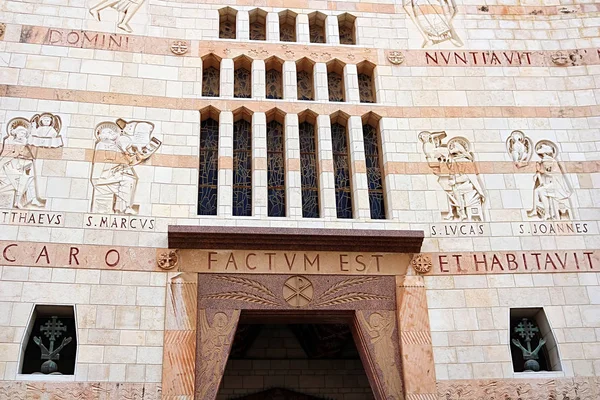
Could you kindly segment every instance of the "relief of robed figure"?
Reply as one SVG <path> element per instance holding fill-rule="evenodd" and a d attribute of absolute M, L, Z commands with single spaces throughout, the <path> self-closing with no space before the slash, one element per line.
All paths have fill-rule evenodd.
<path fill-rule="evenodd" d="M 139 206 L 134 201 L 138 180 L 134 167 L 142 163 L 153 155 L 163 142 L 152 136 L 154 124 L 144 121 L 134 121 L 128 122 L 119 118 L 116 122 L 103 122 L 97 125 L 95 129 L 96 142 L 92 164 L 91 181 L 93 188 L 91 211 L 101 213 L 134 214 L 139 213 Z"/>

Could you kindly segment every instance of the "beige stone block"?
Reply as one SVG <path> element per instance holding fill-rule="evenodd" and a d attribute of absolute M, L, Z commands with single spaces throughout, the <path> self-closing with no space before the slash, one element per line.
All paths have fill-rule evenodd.
<path fill-rule="evenodd" d="M 457 330 L 478 330 L 479 328 L 477 318 L 476 309 L 472 308 L 468 308 L 464 309 L 453 309 L 452 312 L 456 329 Z"/>
<path fill-rule="evenodd" d="M 110 372 L 110 366 L 107 364 L 88 364 L 88 372 L 87 376 L 89 381 L 108 381 Z"/>
<path fill-rule="evenodd" d="M 85 304 L 89 303 L 90 297 L 90 286 L 86 285 L 78 284 L 50 283 L 41 283 L 27 282 L 23 284 L 23 291 L 22 300 L 31 302 L 65 304 Z"/>
<path fill-rule="evenodd" d="M 116 330 L 96 329 L 90 329 L 88 332 L 87 343 L 91 345 L 118 345 L 120 333 Z"/>
<path fill-rule="evenodd" d="M 162 378 L 162 365 L 146 365 L 146 369 L 145 380 L 147 382 L 161 382 Z"/>
<path fill-rule="evenodd" d="M 137 293 L 136 304 L 142 306 L 164 306 L 165 300 L 166 287 L 137 287 Z"/>
<path fill-rule="evenodd" d="M 102 363 L 104 360 L 104 346 L 94 345 L 79 345 L 77 351 L 77 361 L 83 363 Z"/>
<path fill-rule="evenodd" d="M 124 330 L 120 331 L 120 335 L 119 344 L 123 345 L 142 346 L 146 344 L 146 335 L 144 331 Z"/>
<path fill-rule="evenodd" d="M 595 328 L 600 327 L 600 306 L 594 305 L 590 305 L 586 306 L 580 306 L 581 315 L 583 326 L 588 327 L 593 327 Z"/>
<path fill-rule="evenodd" d="M 134 306 L 117 306 L 115 316 L 115 329 L 140 329 L 140 307 Z"/>
<path fill-rule="evenodd" d="M 122 285 L 149 286 L 150 276 L 150 272 L 130 271 L 122 271 Z"/>
<path fill-rule="evenodd" d="M 131 364 L 136 363 L 137 351 L 137 347 L 133 346 L 106 346 L 104 352 L 104 362 L 109 364 L 115 363 L 119 364 L 124 363 Z"/>
<path fill-rule="evenodd" d="M 7 343 L 14 342 L 15 332 L 17 328 L 13 327 L 3 326 L 0 330 L 0 343 L 5 342 L 3 343 Z"/>
<path fill-rule="evenodd" d="M 563 310 L 565 318 L 565 323 L 567 327 L 582 327 L 583 323 L 579 306 L 563 306 Z"/>
<path fill-rule="evenodd" d="M 518 307 L 538 307 L 541 305 L 551 304 L 549 292 L 547 288 L 498 288 L 499 303 L 501 306 Z"/>
<path fill-rule="evenodd" d="M 426 290 L 427 299 L 427 303 L 429 308 L 460 308 L 466 306 L 465 296 L 463 290 Z"/>
<path fill-rule="evenodd" d="M 478 346 L 467 346 L 465 347 L 456 347 L 456 350 L 458 363 L 465 363 L 484 362 L 484 353 L 482 348 Z"/>
<path fill-rule="evenodd" d="M 29 268 L 20 266 L 4 266 L 2 269 L 2 275 L 1 273 L 2 280 L 9 281 L 27 281 L 29 273 Z"/>
<path fill-rule="evenodd" d="M 563 329 L 564 335 L 564 342 L 571 343 L 583 343 L 585 347 L 588 342 L 596 342 L 596 334 L 594 328 L 569 328 L 567 329 Z"/>
<path fill-rule="evenodd" d="M 77 270 L 73 269 L 59 268 L 54 268 L 52 272 L 52 282 L 65 283 L 74 283 L 76 275 Z"/>
<path fill-rule="evenodd" d="M 112 382 L 124 382 L 126 378 L 126 365 L 124 364 L 111 364 L 109 368 L 109 376 L 108 380 Z"/>
<path fill-rule="evenodd" d="M 145 334 L 145 345 L 152 346 L 162 346 L 164 342 L 164 332 L 162 331 L 146 331 Z"/>
<path fill-rule="evenodd" d="M 578 343 L 563 343 L 559 345 L 560 353 L 563 359 L 567 360 L 584 359 L 584 354 L 582 344 Z"/>
<path fill-rule="evenodd" d="M 91 291 L 90 302 L 93 304 L 120 305 L 135 305 L 136 291 L 136 287 L 117 286 L 98 285 L 92 286 Z"/>
<path fill-rule="evenodd" d="M 454 323 L 454 319 L 451 310 L 447 309 L 430 309 L 428 310 L 430 321 L 431 331 L 453 331 L 455 328 Z"/>
<path fill-rule="evenodd" d="M 116 310 L 116 306 L 107 306 L 99 305 L 97 306 L 96 323 L 96 328 L 105 328 L 110 329 L 115 328 Z"/>
<path fill-rule="evenodd" d="M 589 304 L 590 302 L 588 296 L 587 287 L 564 287 L 563 290 L 564 295 L 566 304 L 572 305 L 583 304 Z"/>
<path fill-rule="evenodd" d="M 162 347 L 138 347 L 137 358 L 137 364 L 162 364 L 162 359 L 163 351 Z"/>
<path fill-rule="evenodd" d="M 473 379 L 481 379 L 502 378 L 503 374 L 502 366 L 498 364 L 490 363 L 476 363 L 472 364 L 473 370 Z"/>
<path fill-rule="evenodd" d="M 51 282 L 52 270 L 51 268 L 29 268 L 29 275 L 28 280 L 30 281 L 45 282 Z"/>
<path fill-rule="evenodd" d="M 484 358 L 486 362 L 498 363 L 501 362 L 510 362 L 512 358 L 511 357 L 511 351 L 508 345 L 498 345 L 496 346 L 490 345 L 488 346 L 484 346 L 482 349 L 484 353 Z"/>
<path fill-rule="evenodd" d="M 150 278 L 150 285 L 153 286 L 166 286 L 167 280 L 167 275 L 166 273 L 158 272 L 152 272 Z"/>
<path fill-rule="evenodd" d="M 118 271 L 102 270 L 101 273 L 100 282 L 101 284 L 112 285 L 121 285 L 122 281 L 122 276 L 123 272 L 122 271 Z"/>
<path fill-rule="evenodd" d="M 126 381 L 129 382 L 144 382 L 145 376 L 145 367 L 146 366 L 142 365 L 131 364 L 126 366 Z"/>
<path fill-rule="evenodd" d="M 572 363 L 573 372 L 575 376 L 595 376 L 594 369 L 594 365 L 592 361 L 584 360 L 573 360 Z"/>
<path fill-rule="evenodd" d="M 466 346 L 473 345 L 473 336 L 472 332 L 468 331 L 461 331 L 459 332 L 448 332 L 448 342 L 455 346 Z"/>
<path fill-rule="evenodd" d="M 75 282 L 77 283 L 94 284 L 98 284 L 100 281 L 100 275 L 101 271 L 99 270 L 77 269 L 76 272 Z"/>
<path fill-rule="evenodd" d="M 500 332 L 493 330 L 486 331 L 482 330 L 472 332 L 473 336 L 473 345 L 483 346 L 496 345 L 500 343 L 498 334 Z"/>
<path fill-rule="evenodd" d="M 10 326 L 19 326 L 23 327 L 27 325 L 33 309 L 33 303 L 14 303 L 13 306 L 10 321 Z"/>
<path fill-rule="evenodd" d="M 23 282 L 18 282 L 0 281 L 0 301 L 18 301 L 20 300 L 23 287 Z"/>
<path fill-rule="evenodd" d="M 490 288 L 505 287 L 515 287 L 515 283 L 513 275 L 507 274 L 499 274 L 495 275 L 488 275 L 487 278 L 488 284 Z"/>
<path fill-rule="evenodd" d="M 448 367 L 448 379 L 473 379 L 473 369 L 471 364 L 449 364 Z"/>
<path fill-rule="evenodd" d="M 487 280 L 485 275 L 477 276 L 479 275 L 466 275 L 464 276 L 454 276 L 454 280 L 455 288 L 459 289 L 466 288 L 488 288 Z"/>
<path fill-rule="evenodd" d="M 498 294 L 495 289 L 465 289 L 464 293 L 467 307 L 495 307 L 499 306 Z"/>
<path fill-rule="evenodd" d="M 139 328 L 146 330 L 164 330 L 164 308 L 152 307 L 141 307 L 141 322 Z"/>
<path fill-rule="evenodd" d="M 0 326 L 6 326 L 10 325 L 11 315 L 13 306 L 13 302 L 0 302 Z"/>

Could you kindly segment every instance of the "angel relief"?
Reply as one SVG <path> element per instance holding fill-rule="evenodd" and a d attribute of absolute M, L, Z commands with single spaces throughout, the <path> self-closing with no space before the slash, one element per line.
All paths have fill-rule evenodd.
<path fill-rule="evenodd" d="M 454 45 L 458 47 L 463 46 L 463 43 L 453 27 L 453 21 L 458 11 L 456 4 L 454 0 L 403 0 L 403 7 L 417 27 L 424 39 L 422 46 L 423 48 L 431 45 L 449 41 Z"/>
<path fill-rule="evenodd" d="M 443 145 L 443 140 L 447 135 L 445 131 L 435 132 L 424 131 L 419 134 L 419 139 L 422 143 L 422 148 L 431 169 L 438 178 L 438 182 L 446 193 L 448 202 L 448 211 L 444 211 L 446 220 L 463 221 L 484 221 L 484 203 L 486 198 L 479 175 L 476 170 L 470 142 L 466 138 L 458 137 L 453 138 Z"/>
<path fill-rule="evenodd" d="M 91 181 L 93 188 L 91 211 L 99 213 L 138 214 L 140 206 L 134 203 L 138 180 L 134 167 L 141 164 L 152 156 L 162 144 L 160 140 L 153 136 L 154 124 L 143 121 L 134 121 L 128 122 L 119 118 L 116 122 L 103 122 L 97 125 L 95 129 L 96 142 L 92 164 Z"/>
<path fill-rule="evenodd" d="M 0 206 L 24 209 L 45 207 L 47 201 L 41 196 L 38 186 L 39 171 L 36 165 L 37 148 L 58 148 L 63 146 L 63 140 L 60 134 L 62 123 L 60 117 L 49 113 L 35 114 L 30 120 L 20 117 L 11 119 L 7 125 L 7 135 L 3 137 L 0 147 Z"/>

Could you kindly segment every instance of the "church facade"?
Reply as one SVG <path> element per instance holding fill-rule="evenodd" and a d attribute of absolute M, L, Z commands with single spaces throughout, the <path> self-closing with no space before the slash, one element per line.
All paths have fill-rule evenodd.
<path fill-rule="evenodd" d="M 600 205 L 595 195 L 600 193 L 600 6 L 594 2 L 406 1 L 233 0 L 226 2 L 140 0 L 4 0 L 0 12 L 0 399 L 142 399 L 146 400 L 273 399 L 395 400 L 600 399 Z"/>

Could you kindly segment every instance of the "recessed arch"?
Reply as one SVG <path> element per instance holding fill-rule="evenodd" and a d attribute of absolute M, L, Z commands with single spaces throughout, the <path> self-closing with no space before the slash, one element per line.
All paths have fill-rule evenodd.
<path fill-rule="evenodd" d="M 220 111 L 211 105 L 200 110 L 201 123 L 200 128 L 199 171 L 198 178 L 198 194 L 197 211 L 198 215 L 217 215 L 218 193 L 218 158 L 219 136 L 219 123 Z"/>
<path fill-rule="evenodd" d="M 234 97 L 239 98 L 252 98 L 252 59 L 245 55 L 240 55 L 234 59 Z"/>
<path fill-rule="evenodd" d="M 233 216 L 252 216 L 252 177 L 253 173 L 252 160 L 252 111 L 244 107 L 240 107 L 233 111 L 233 165 L 232 210 Z"/>
<path fill-rule="evenodd" d="M 273 56 L 265 60 L 265 94 L 267 99 L 283 99 L 283 60 L 275 56 Z"/>
<path fill-rule="evenodd" d="M 306 109 L 298 114 L 298 117 L 299 123 L 307 122 L 311 124 L 316 125 L 317 123 L 318 114 L 312 110 L 308 109 Z"/>
<path fill-rule="evenodd" d="M 249 12 L 249 36 L 250 40 L 259 40 L 263 41 L 266 40 L 266 20 L 267 12 L 259 8 L 255 8 Z"/>
<path fill-rule="evenodd" d="M 372 111 L 362 116 L 362 127 L 368 188 L 371 219 L 386 219 L 386 196 L 383 170 L 382 146 L 380 124 L 381 117 Z"/>
<path fill-rule="evenodd" d="M 220 68 L 221 58 L 213 53 L 210 53 L 202 57 L 202 96 L 211 97 L 219 97 L 220 93 Z"/>
<path fill-rule="evenodd" d="M 234 122 L 236 122 L 240 120 L 241 119 L 245 120 L 249 122 L 252 122 L 253 111 L 243 106 L 232 111 Z"/>
<path fill-rule="evenodd" d="M 360 102 L 365 103 L 375 103 L 376 101 L 375 75 L 374 74 L 376 65 L 371 62 L 366 60 L 356 65 L 357 67 L 358 79 Z"/>
<path fill-rule="evenodd" d="M 286 167 L 285 162 L 286 158 L 285 151 L 285 113 L 277 107 L 266 112 L 267 163 L 267 191 L 268 195 L 267 210 L 268 217 L 286 217 Z"/>
<path fill-rule="evenodd" d="M 237 10 L 230 7 L 225 7 L 220 9 L 219 10 L 219 38 L 224 39 L 236 39 L 236 26 Z"/>
<path fill-rule="evenodd" d="M 296 19 L 298 14 L 290 10 L 284 10 L 279 13 L 279 23 L 280 41 L 289 42 L 296 42 L 297 38 L 296 29 Z"/>
<path fill-rule="evenodd" d="M 330 115 L 331 125 L 331 131 L 332 149 L 334 168 L 334 175 L 336 199 L 336 210 L 338 218 L 347 219 L 353 218 L 352 175 L 349 149 L 348 126 L 349 115 L 341 111 L 338 111 Z"/>
<path fill-rule="evenodd" d="M 313 12 L 308 15 L 309 21 L 309 34 L 311 43 L 326 43 L 325 24 L 326 19 L 326 15 L 318 11 Z"/>
<path fill-rule="evenodd" d="M 314 68 L 315 62 L 305 57 L 297 61 L 296 60 L 297 90 L 297 100 L 307 100 L 311 101 L 315 99 L 314 78 Z"/>
<path fill-rule="evenodd" d="M 328 83 L 329 101 L 336 102 L 341 102 L 345 101 L 345 92 L 344 71 L 345 63 L 344 63 L 337 59 L 333 59 L 327 63 L 327 75 Z"/>
<path fill-rule="evenodd" d="M 302 209 L 302 214 L 303 218 L 320 218 L 320 197 L 319 193 L 318 156 L 317 123 L 317 119 L 318 115 L 313 111 L 307 109 L 298 114 L 299 128 L 301 175 Z"/>
<path fill-rule="evenodd" d="M 337 20 L 338 18 L 339 38 L 340 44 L 352 45 L 356 45 L 356 17 L 348 13 L 345 13 L 338 15 Z"/>

